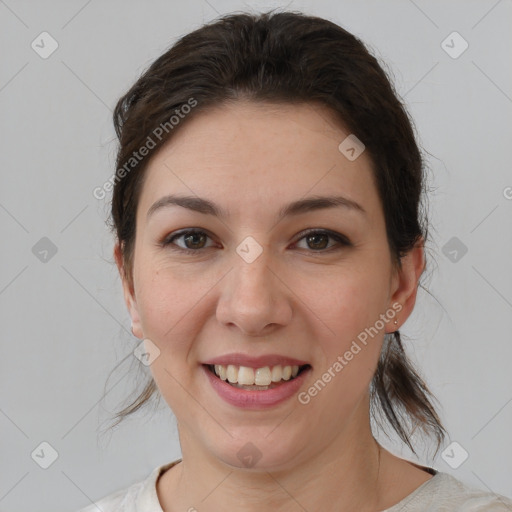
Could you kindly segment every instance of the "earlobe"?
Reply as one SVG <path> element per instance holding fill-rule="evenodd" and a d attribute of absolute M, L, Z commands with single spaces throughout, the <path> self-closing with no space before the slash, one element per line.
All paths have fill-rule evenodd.
<path fill-rule="evenodd" d="M 124 299 L 129 314 L 131 318 L 131 328 L 133 335 L 140 339 L 144 338 L 141 326 L 139 313 L 133 286 L 127 276 L 126 276 L 124 263 L 121 249 L 119 243 L 116 243 L 114 249 L 114 256 L 119 273 L 122 282 Z"/>
<path fill-rule="evenodd" d="M 129 314 L 131 318 L 131 330 L 133 335 L 138 338 L 143 339 L 144 337 L 142 331 L 139 313 L 137 303 L 134 297 L 134 294 L 129 290 L 127 285 L 123 285 L 124 291 L 125 300 Z"/>
<path fill-rule="evenodd" d="M 417 292 L 419 280 L 425 267 L 424 252 L 423 244 L 425 244 L 422 237 L 414 247 L 401 258 L 401 268 L 397 269 L 393 282 L 392 294 L 391 294 L 389 307 L 392 307 L 397 313 L 395 319 L 398 323 L 390 322 L 388 333 L 398 330 L 401 325 L 403 325 L 412 312 L 416 301 Z M 402 307 L 398 310 L 398 304 Z"/>

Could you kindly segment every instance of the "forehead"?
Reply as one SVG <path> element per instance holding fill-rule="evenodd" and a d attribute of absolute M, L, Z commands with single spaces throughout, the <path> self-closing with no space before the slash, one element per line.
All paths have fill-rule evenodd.
<path fill-rule="evenodd" d="M 183 125 L 150 161 L 146 170 L 146 177 L 139 203 L 140 210 L 145 213 L 156 200 L 166 194 L 179 193 L 209 198 L 236 214 L 251 210 L 254 214 L 274 204 L 279 205 L 307 195 L 341 194 L 359 203 L 364 203 L 369 211 L 378 199 L 373 177 L 372 162 L 365 152 L 351 162 L 339 149 L 339 144 L 351 134 L 328 108 L 314 104 L 266 104 L 241 101 L 197 113 Z"/>

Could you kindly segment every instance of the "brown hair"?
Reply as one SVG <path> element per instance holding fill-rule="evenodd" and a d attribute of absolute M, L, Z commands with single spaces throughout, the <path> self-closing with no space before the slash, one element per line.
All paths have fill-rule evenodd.
<path fill-rule="evenodd" d="M 120 244 L 124 263 L 124 277 L 131 285 L 136 212 L 145 169 L 151 156 L 189 119 L 208 108 L 239 99 L 275 103 L 315 103 L 327 106 L 352 133 L 364 143 L 373 163 L 375 180 L 384 211 L 388 241 L 394 265 L 399 268 L 401 257 L 422 240 L 427 241 L 427 220 L 421 208 L 425 183 L 423 159 L 416 141 L 411 120 L 383 69 L 358 38 L 330 21 L 296 12 L 269 12 L 256 15 L 243 13 L 224 16 L 184 36 L 154 62 L 118 102 L 114 112 L 114 123 L 119 142 L 116 166 L 118 173 L 113 192 L 112 207 L 113 228 Z M 378 366 L 370 387 L 372 418 L 379 411 L 415 454 L 410 437 L 418 427 L 428 436 L 436 436 L 438 450 L 446 433 L 431 402 L 432 394 L 406 357 L 399 332 L 386 335 Z M 142 393 L 115 416 L 120 421 L 146 403 L 158 390 L 151 376 Z M 151 139 L 153 148 L 148 157 L 135 161 L 132 156 Z M 170 117 L 181 112 L 193 99 L 195 107 L 175 125 L 169 123 Z"/>

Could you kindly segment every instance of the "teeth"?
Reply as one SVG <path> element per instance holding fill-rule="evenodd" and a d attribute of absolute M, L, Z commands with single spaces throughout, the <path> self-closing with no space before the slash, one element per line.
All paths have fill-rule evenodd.
<path fill-rule="evenodd" d="M 267 366 L 268 367 L 259 368 L 254 372 L 255 376 L 254 380 L 254 384 L 263 386 L 267 386 L 271 384 L 271 372 L 269 367 Z"/>
<path fill-rule="evenodd" d="M 284 366 L 278 365 L 271 368 L 268 366 L 255 369 L 249 367 L 230 365 L 214 365 L 214 371 L 216 375 L 232 384 L 264 386 L 268 386 L 272 383 L 276 383 L 282 380 L 287 381 L 297 376 L 299 370 L 299 366 Z"/>
<path fill-rule="evenodd" d="M 228 365 L 226 370 L 227 380 L 231 383 L 237 383 L 238 375 L 238 368 L 233 365 Z"/>
<path fill-rule="evenodd" d="M 255 382 L 255 376 L 253 368 L 240 366 L 238 372 L 238 377 L 237 381 L 239 384 L 246 385 L 253 385 Z"/>
<path fill-rule="evenodd" d="M 223 380 L 227 380 L 227 374 L 226 367 L 221 365 L 215 365 L 215 373 Z"/>
<path fill-rule="evenodd" d="M 272 382 L 278 382 L 281 380 L 282 376 L 282 367 L 280 366 L 274 366 L 272 369 L 271 378 Z"/>

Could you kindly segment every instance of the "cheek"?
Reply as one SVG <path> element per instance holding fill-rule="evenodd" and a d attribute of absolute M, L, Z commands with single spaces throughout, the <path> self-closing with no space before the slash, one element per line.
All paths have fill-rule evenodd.
<path fill-rule="evenodd" d="M 324 312 L 319 315 L 329 328 L 321 337 L 322 365 L 321 372 L 329 371 L 337 376 L 334 380 L 346 390 L 349 382 L 351 389 L 363 389 L 371 379 L 376 368 L 382 345 L 386 325 L 379 316 L 385 313 L 387 302 L 387 291 L 385 273 L 353 272 L 344 276 L 339 275 L 336 285 L 331 284 L 328 292 L 315 294 L 322 300 L 315 305 L 315 311 Z"/>
<path fill-rule="evenodd" d="M 144 336 L 158 347 L 159 355 L 150 366 L 151 373 L 162 396 L 172 410 L 181 411 L 187 408 L 188 394 L 182 390 L 190 386 L 191 370 L 188 360 L 193 361 L 194 340 L 199 336 L 200 324 L 194 320 L 201 306 L 200 297 L 205 294 L 197 289 L 193 280 L 186 283 L 174 273 L 151 269 L 149 265 L 145 269 L 140 271 L 138 300 L 139 312 Z"/>
<path fill-rule="evenodd" d="M 146 264 L 142 265 L 138 273 L 138 280 L 137 301 L 144 335 L 152 340 L 167 357 L 168 361 L 177 363 L 183 359 L 180 354 L 192 352 L 194 348 L 194 340 L 197 339 L 203 326 L 197 318 L 204 318 L 207 308 L 211 308 L 211 292 L 220 277 L 211 272 L 199 272 L 188 265 L 174 266 L 157 261 L 152 261 L 148 258 Z"/>
<path fill-rule="evenodd" d="M 143 330 L 145 335 L 157 344 L 161 350 L 166 348 L 169 340 L 179 341 L 180 324 L 186 323 L 187 318 L 197 301 L 197 290 L 192 282 L 188 286 L 170 272 L 164 272 L 160 270 L 154 270 L 150 264 L 139 270 L 138 277 L 137 302 Z"/>
<path fill-rule="evenodd" d="M 357 335 L 361 330 L 374 324 L 386 307 L 388 290 L 387 285 L 387 278 L 385 274 L 373 273 L 366 269 L 360 270 L 351 269 L 349 273 L 332 277 L 328 282 L 328 286 L 318 290 L 315 295 L 320 299 L 316 307 L 318 311 L 323 311 L 326 315 L 326 320 L 338 336 L 344 337 Z"/>
<path fill-rule="evenodd" d="M 332 332 L 323 330 L 324 334 L 318 337 L 319 348 L 322 354 L 322 362 L 316 370 L 314 389 L 305 390 L 309 393 L 322 395 L 317 406 L 321 409 L 321 404 L 332 403 L 337 404 L 331 412 L 336 421 L 340 421 L 348 415 L 367 391 L 376 369 L 385 332 L 385 325 L 380 318 L 386 307 L 386 287 L 382 285 L 383 279 L 379 282 L 374 277 L 353 275 L 349 278 L 340 280 L 340 285 L 331 289 L 330 293 L 323 296 L 320 306 L 325 315 L 322 319 Z M 322 389 L 321 393 L 316 389 Z"/>

